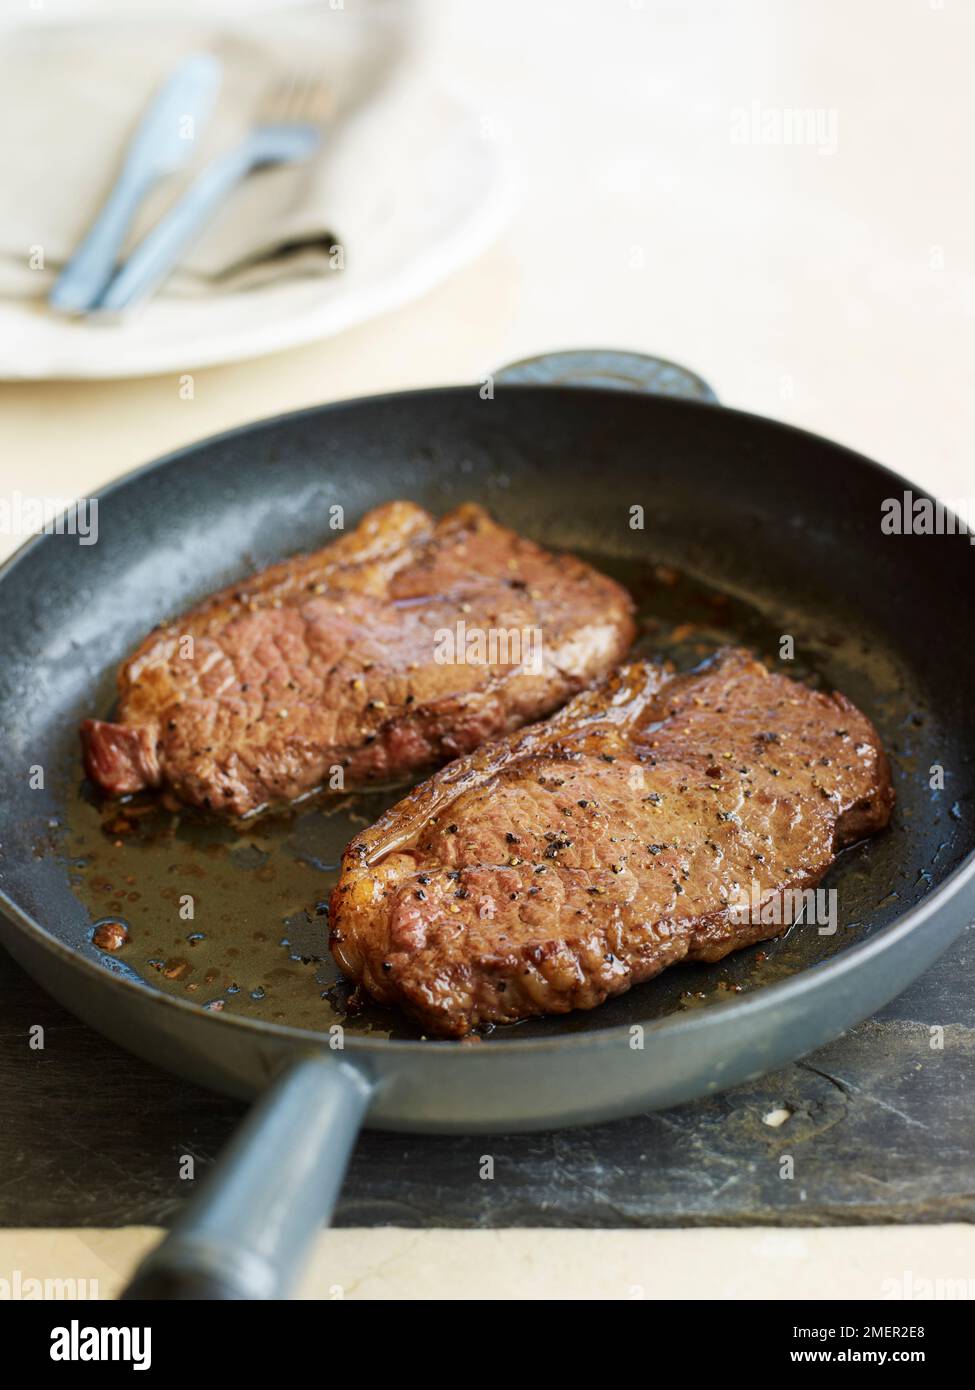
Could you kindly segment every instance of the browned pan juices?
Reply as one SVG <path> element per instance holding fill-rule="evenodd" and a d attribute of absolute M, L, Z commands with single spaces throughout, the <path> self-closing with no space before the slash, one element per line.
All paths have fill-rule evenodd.
<path fill-rule="evenodd" d="M 159 989 L 209 1008 L 325 1032 L 337 1022 L 352 1031 L 415 1038 L 414 1027 L 396 1012 L 372 1006 L 349 1012 L 348 991 L 328 950 L 327 902 L 346 842 L 402 795 L 403 787 L 327 795 L 293 810 L 235 826 L 149 801 L 99 805 L 84 784 L 68 800 L 63 848 L 71 861 L 73 886 L 95 925 L 104 919 L 123 920 L 131 938 L 111 955 L 113 965 Z M 833 631 L 807 632 L 798 616 L 770 615 L 664 566 L 584 556 L 629 587 L 638 603 L 641 633 L 634 652 L 690 667 L 723 643 L 743 643 L 790 677 L 843 689 L 875 720 L 890 754 L 895 776 L 910 766 L 910 731 L 925 717 L 911 707 L 891 667 L 854 637 Z M 641 988 L 644 1015 L 652 991 L 655 1015 L 715 1003 L 784 978 L 850 944 L 864 918 L 879 906 L 869 856 L 883 853 L 877 843 L 849 850 L 827 878 L 839 891 L 839 928 L 832 937 L 800 925 L 776 940 L 742 951 L 717 965 L 677 967 Z M 924 891 L 924 866 L 903 866 L 894 889 L 900 911 Z M 787 632 L 795 636 L 796 660 L 778 662 L 780 638 Z M 558 1020 L 560 1031 L 595 1025 L 592 1013 Z M 519 1036 L 546 1031 L 550 1020 L 515 1025 Z M 595 1012 L 617 1022 L 620 1000 Z M 502 1027 L 495 1039 L 514 1031 Z"/>
<path fill-rule="evenodd" d="M 244 827 L 213 822 L 190 810 L 171 811 L 150 802 L 103 808 L 82 794 L 72 806 L 69 849 L 76 865 L 74 883 L 93 920 L 123 918 L 131 938 L 116 958 L 157 988 L 214 1008 L 313 1029 L 326 1029 L 336 1021 L 366 1032 L 378 1025 L 388 1035 L 393 1018 L 347 1017 L 337 970 L 328 951 L 326 903 L 351 825 L 367 825 L 396 795 L 388 791 L 339 796 L 293 813 L 264 817 Z"/>

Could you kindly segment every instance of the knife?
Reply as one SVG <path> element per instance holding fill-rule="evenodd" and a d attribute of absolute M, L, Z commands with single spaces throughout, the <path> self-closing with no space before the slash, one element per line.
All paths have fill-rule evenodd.
<path fill-rule="evenodd" d="M 121 173 L 98 217 L 59 276 L 49 295 L 50 306 L 67 314 L 82 314 L 94 305 L 112 277 L 120 251 L 133 218 L 148 190 L 160 179 L 187 163 L 197 148 L 196 137 L 210 116 L 220 83 L 221 65 L 211 54 L 196 53 L 183 61 L 156 93 L 128 147 Z"/>

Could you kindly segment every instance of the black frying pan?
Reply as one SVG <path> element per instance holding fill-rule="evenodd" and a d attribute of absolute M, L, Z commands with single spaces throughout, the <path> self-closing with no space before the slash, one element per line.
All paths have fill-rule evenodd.
<path fill-rule="evenodd" d="M 677 1103 L 739 1083 L 816 1047 L 880 1007 L 929 965 L 973 917 L 975 650 L 948 616 L 972 590 L 973 552 L 964 535 L 883 535 L 880 507 L 908 485 L 870 461 L 815 436 L 715 405 L 705 385 L 677 367 L 619 354 L 563 354 L 499 374 L 496 392 L 470 387 L 399 394 L 318 408 L 247 427 L 192 447 L 130 475 L 101 494 L 97 545 L 54 534 L 29 542 L 0 574 L 4 653 L 0 676 L 3 938 L 13 955 L 59 1000 L 120 1044 L 159 1064 L 224 1092 L 262 1098 L 210 1183 L 136 1279 L 135 1296 L 272 1296 L 285 1288 L 302 1248 L 330 1211 L 359 1125 L 447 1133 L 569 1126 Z M 809 925 L 714 966 L 678 968 L 595 1011 L 506 1028 L 472 1046 L 422 1040 L 398 1017 L 376 1009 L 351 1017 L 326 949 L 323 906 L 344 841 L 399 793 L 343 799 L 238 832 L 162 811 L 101 812 L 81 787 L 76 726 L 83 715 L 110 713 L 115 666 L 151 625 L 254 567 L 329 539 L 328 507 L 340 503 L 350 525 L 368 506 L 402 495 L 439 512 L 470 498 L 547 545 L 583 553 L 634 587 L 645 623 L 639 649 L 687 664 L 723 640 L 742 640 L 791 674 L 841 688 L 873 717 L 892 756 L 899 800 L 891 830 L 844 855 L 828 881 L 838 890 L 839 924 L 833 936 Z M 128 918 L 133 940 L 120 954 L 101 952 L 91 939 L 98 915 Z M 176 910 L 188 890 L 200 908 L 190 924 Z M 779 663 L 783 636 L 794 639 L 795 659 Z M 644 529 L 631 527 L 632 507 L 644 507 Z"/>

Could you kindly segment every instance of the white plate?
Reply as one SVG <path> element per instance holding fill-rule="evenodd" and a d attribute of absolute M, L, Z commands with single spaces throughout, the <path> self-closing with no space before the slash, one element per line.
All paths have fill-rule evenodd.
<path fill-rule="evenodd" d="M 95 378 L 137 376 L 202 367 L 269 353 L 328 337 L 416 298 L 481 253 L 499 233 L 509 210 L 508 182 L 495 149 L 482 138 L 477 118 L 440 92 L 435 100 L 453 112 L 453 119 L 437 122 L 438 135 L 411 158 L 408 179 L 399 180 L 382 215 L 349 246 L 345 271 L 324 281 L 310 278 L 235 294 L 195 299 L 158 296 L 131 320 L 120 324 L 65 320 L 49 312 L 41 300 L 0 302 L 0 379 Z"/>

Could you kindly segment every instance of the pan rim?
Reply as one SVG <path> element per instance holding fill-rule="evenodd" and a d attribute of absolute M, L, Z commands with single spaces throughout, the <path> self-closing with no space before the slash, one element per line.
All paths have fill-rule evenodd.
<path fill-rule="evenodd" d="M 827 989 L 859 968 L 881 959 L 975 881 L 975 850 L 973 846 L 959 865 L 925 899 L 868 938 L 777 983 L 699 1011 L 672 1014 L 640 1025 L 663 1044 L 670 1035 L 704 1031 L 720 1026 L 731 1010 L 742 1016 L 757 1016 L 805 995 Z M 57 938 L 0 887 L 0 908 L 10 925 L 86 976 L 124 988 L 145 1007 L 152 1005 L 191 1016 L 200 1026 L 232 1027 L 257 1039 L 270 1037 L 301 1046 L 329 1047 L 328 1033 L 237 1015 L 212 1012 L 193 1002 L 154 989 L 151 984 L 112 973 Z M 458 1048 L 456 1041 L 436 1039 L 397 1039 L 345 1032 L 343 1052 L 349 1054 L 414 1055 L 434 1049 L 458 1057 L 533 1055 L 573 1048 L 617 1047 L 630 1037 L 631 1024 L 532 1038 L 510 1038 L 494 1048 Z M 90 494 L 102 499 L 207 447 L 237 440 L 261 429 L 370 405 L 428 397 L 462 396 L 478 388 L 456 384 L 354 397 L 260 418 L 187 444 L 131 469 Z M 573 396 L 639 395 L 659 408 L 696 412 L 721 412 L 789 437 L 799 437 L 830 449 L 919 497 L 937 500 L 926 489 L 856 450 L 801 427 L 733 407 L 681 398 L 640 393 L 627 388 L 503 383 L 504 394 L 559 393 Z M 0 565 L 0 585 L 37 547 L 54 538 L 43 532 L 28 539 Z"/>
<path fill-rule="evenodd" d="M 944 502 L 920 484 L 905 478 L 889 467 L 849 446 L 800 426 L 736 407 L 683 397 L 660 395 L 624 387 L 552 385 L 517 382 L 501 384 L 503 394 L 562 394 L 574 397 L 604 397 L 608 394 L 651 402 L 654 406 L 693 414 L 720 413 L 834 450 L 921 498 L 941 502 L 947 516 L 959 520 Z M 480 388 L 474 386 L 455 385 L 429 387 L 350 397 L 255 419 L 194 441 L 131 468 L 85 496 L 101 499 L 204 448 L 231 442 L 262 428 L 289 424 L 327 413 L 339 413 L 359 407 L 440 396 L 461 397 Z M 51 539 L 49 534 L 41 533 L 30 537 L 0 564 L 0 583 L 38 546 Z M 57 520 L 67 515 L 62 511 Z"/>

